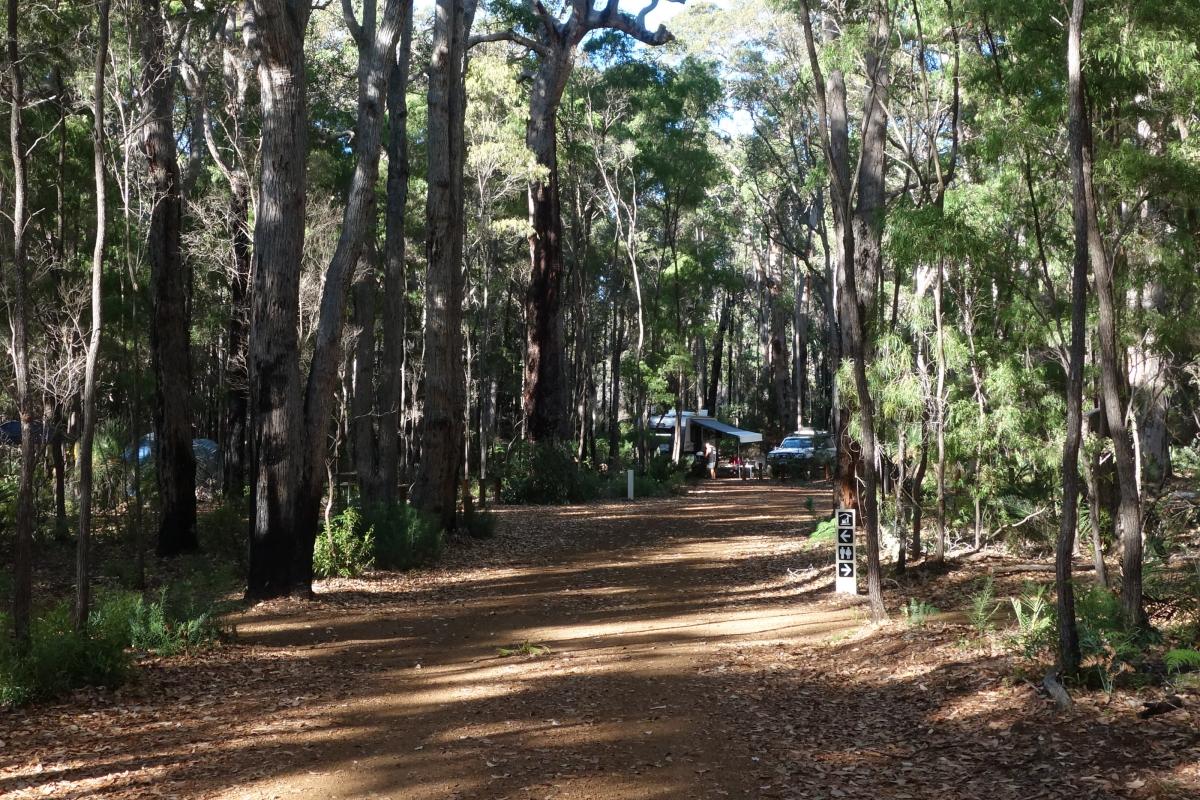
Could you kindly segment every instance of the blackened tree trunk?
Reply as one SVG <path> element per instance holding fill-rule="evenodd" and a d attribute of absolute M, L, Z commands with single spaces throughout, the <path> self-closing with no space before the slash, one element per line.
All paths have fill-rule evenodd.
<path fill-rule="evenodd" d="M 422 457 L 411 497 L 414 504 L 438 518 L 444 529 L 455 528 L 457 487 L 462 465 L 466 394 L 461 323 L 465 276 L 463 267 L 462 184 L 465 98 L 463 92 L 467 34 L 474 14 L 474 0 L 438 0 L 435 17 L 433 51 L 429 72 L 428 107 L 428 156 L 426 317 L 425 336 L 425 410 L 422 422 Z"/>
<path fill-rule="evenodd" d="M 21 426 L 20 474 L 17 497 L 12 598 L 13 610 L 13 635 L 19 650 L 24 651 L 29 646 L 32 597 L 32 554 L 34 515 L 34 492 L 35 448 L 33 423 L 33 407 L 28 368 L 28 327 L 29 313 L 28 280 L 25 252 L 25 229 L 28 217 L 27 206 L 28 155 L 25 149 L 23 125 L 24 107 L 24 82 L 18 38 L 18 0 L 7 0 L 6 43 L 10 81 L 10 150 L 13 176 L 12 241 L 13 265 L 10 276 L 13 305 L 11 320 L 12 336 L 12 355 L 17 403 Z"/>
<path fill-rule="evenodd" d="M 144 65 L 142 79 L 143 116 L 142 141 L 152 193 L 147 249 L 151 270 L 152 318 L 150 328 L 151 359 L 155 375 L 155 465 L 161 514 L 157 550 L 164 557 L 197 550 L 195 481 L 196 467 L 192 445 L 190 335 L 190 274 L 181 250 L 183 203 L 173 119 L 175 79 L 174 55 L 168 54 L 161 0 L 143 0 L 141 48 Z"/>
<path fill-rule="evenodd" d="M 102 328 L 102 284 L 107 217 L 104 156 L 105 76 L 108 55 L 110 0 L 100 0 L 98 7 L 98 29 L 93 94 L 94 187 L 96 206 L 96 224 L 91 277 L 91 329 L 85 364 L 85 376 L 82 402 L 83 414 L 78 466 L 79 516 L 76 565 L 75 628 L 80 631 L 86 630 L 90 606 L 90 544 L 93 476 L 92 463 L 96 408 L 96 375 Z"/>
<path fill-rule="evenodd" d="M 1071 335 L 1069 349 L 1066 431 L 1062 462 L 1062 506 L 1056 552 L 1056 577 L 1059 667 L 1065 674 L 1073 674 L 1078 671 L 1081 655 L 1075 614 L 1072 561 L 1077 522 L 1079 490 L 1078 458 L 1082 431 L 1082 390 L 1085 353 L 1088 255 L 1088 220 L 1084 163 L 1085 100 L 1081 69 L 1081 32 L 1085 0 L 1073 0 L 1068 31 L 1069 136 L 1073 190 L 1074 250 L 1071 291 Z"/>
<path fill-rule="evenodd" d="M 725 342 L 726 331 L 730 325 L 733 297 L 733 293 L 727 292 L 721 306 L 713 349 L 712 366 L 707 388 L 706 406 L 709 411 L 710 416 L 717 417 L 719 412 L 719 388 L 722 371 L 722 364 Z"/>
<path fill-rule="evenodd" d="M 251 600 L 277 597 L 308 589 L 303 576 L 294 574 L 294 558 L 297 551 L 296 523 L 301 491 L 301 467 L 306 451 L 299 447 L 303 412 L 298 344 L 299 284 L 305 225 L 307 132 L 304 37 L 311 6 L 309 0 L 255 0 L 261 112 L 260 187 L 255 221 L 249 353 L 251 436 L 251 481 L 250 548 L 247 595 Z"/>

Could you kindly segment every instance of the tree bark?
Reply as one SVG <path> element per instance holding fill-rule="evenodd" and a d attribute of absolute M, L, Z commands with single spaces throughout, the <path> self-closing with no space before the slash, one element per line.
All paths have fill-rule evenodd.
<path fill-rule="evenodd" d="M 1077 522 L 1079 483 L 1078 457 L 1082 428 L 1082 391 L 1085 350 L 1086 303 L 1088 259 L 1088 222 L 1086 191 L 1084 176 L 1084 148 L 1085 102 L 1081 70 L 1081 32 L 1085 0 L 1073 0 L 1068 33 L 1069 133 L 1073 191 L 1074 237 L 1075 248 L 1072 266 L 1070 359 L 1068 372 L 1066 434 L 1063 447 L 1062 468 L 1063 507 L 1061 512 L 1055 564 L 1058 619 L 1058 648 L 1059 666 L 1063 673 L 1072 675 L 1078 671 L 1081 655 L 1075 615 L 1072 561 Z"/>
<path fill-rule="evenodd" d="M 654 32 L 645 27 L 645 17 L 658 3 L 654 0 L 637 16 L 619 10 L 617 0 L 608 0 L 601 8 L 583 0 L 569 0 L 567 20 L 555 19 L 540 3 L 529 3 L 541 22 L 537 42 L 509 32 L 477 39 L 508 38 L 525 45 L 537 54 L 539 62 L 533 76 L 526 144 L 543 174 L 529 183 L 529 201 L 531 279 L 526 298 L 526 353 L 523 395 L 524 435 L 535 441 L 555 441 L 569 437 L 568 388 L 565 378 L 561 311 L 563 267 L 563 237 L 557 156 L 556 120 L 559 103 L 573 65 L 575 50 L 588 32 L 612 28 L 651 46 L 662 45 L 673 38 L 662 25 Z"/>
<path fill-rule="evenodd" d="M 152 306 L 150 332 L 151 360 L 155 375 L 155 471 L 159 493 L 160 519 L 157 549 L 160 556 L 172 556 L 199 549 L 196 530 L 195 459 L 192 447 L 190 325 L 191 274 L 181 252 L 183 204 L 182 188 L 173 118 L 176 78 L 174 55 L 167 52 L 166 31 L 160 0 L 143 0 L 141 48 L 144 66 L 142 77 L 143 118 L 142 142 L 152 193 L 147 249 L 150 265 Z"/>
<path fill-rule="evenodd" d="M 254 236 L 249 357 L 251 433 L 251 473 L 250 556 L 247 597 L 251 599 L 273 598 L 308 589 L 303 576 L 294 574 L 302 468 L 305 451 L 299 447 L 303 409 L 298 348 L 299 284 L 305 228 L 307 131 L 304 37 L 311 8 L 309 0 L 255 0 L 261 110 L 260 184 Z"/>
<path fill-rule="evenodd" d="M 402 2 L 399 41 L 388 84 L 387 105 L 389 136 L 386 144 L 388 160 L 386 186 L 382 332 L 382 345 L 375 401 L 375 412 L 378 422 L 378 472 L 381 503 L 396 503 L 399 471 L 399 453 L 398 438 L 408 309 L 405 260 L 406 244 L 404 228 L 408 192 L 409 168 L 406 96 L 409 82 L 413 19 L 413 1 Z"/>
<path fill-rule="evenodd" d="M 426 322 L 425 329 L 425 411 L 422 421 L 422 455 L 412 494 L 413 504 L 436 517 L 444 529 L 453 530 L 456 523 L 456 496 L 462 464 L 466 391 L 463 367 L 462 314 L 464 284 L 462 211 L 464 199 L 462 183 L 465 99 L 463 95 L 467 36 L 475 9 L 473 0 L 437 0 L 432 57 L 429 72 L 427 145 L 428 153 Z"/>
<path fill-rule="evenodd" d="M 28 327 L 29 313 L 28 280 L 25 247 L 25 231 L 27 220 L 27 185 L 28 159 L 24 143 L 24 79 L 18 37 L 18 0 L 7 0 L 6 43 L 10 81 L 10 152 L 12 159 L 13 208 L 11 217 L 13 234 L 12 244 L 13 264 L 10 280 L 14 300 L 11 319 L 12 337 L 12 355 L 18 411 L 21 424 L 20 473 L 17 497 L 12 598 L 14 638 L 20 653 L 29 647 L 32 598 L 32 553 L 34 518 L 34 474 L 36 457 L 33 426 L 33 405 L 29 382 L 28 357 Z"/>
<path fill-rule="evenodd" d="M 1097 330 L 1101 395 L 1113 444 L 1119 487 L 1118 521 L 1122 546 L 1122 604 L 1129 623 L 1138 629 L 1148 627 L 1149 623 L 1143 606 L 1142 575 L 1143 548 L 1141 525 L 1141 512 L 1135 456 L 1126 421 L 1128 402 L 1126 375 L 1118 350 L 1118 341 L 1114 273 L 1100 232 L 1093 176 L 1093 154 L 1091 125 L 1086 106 L 1085 78 L 1080 67 L 1078 94 L 1080 178 L 1086 226 L 1088 255 L 1094 272 L 1098 306 Z M 1082 28 L 1083 0 L 1074 0 L 1072 16 L 1079 15 Z"/>
<path fill-rule="evenodd" d="M 98 26 L 93 93 L 93 123 L 94 177 L 96 216 L 91 282 L 91 328 L 85 363 L 85 376 L 82 402 L 83 414 L 78 463 L 79 518 L 76 563 L 76 591 L 74 613 L 75 629 L 82 632 L 86 630 L 90 608 L 90 551 L 93 472 L 92 466 L 96 408 L 96 375 L 102 328 L 102 285 L 107 218 L 104 154 L 105 94 L 105 74 L 108 56 L 110 0 L 100 0 L 97 8 Z"/>
<path fill-rule="evenodd" d="M 856 273 L 855 225 L 851 219 L 849 145 L 845 82 L 841 72 L 835 69 L 830 75 L 827 101 L 825 80 L 818 61 L 807 0 L 802 0 L 802 13 L 806 44 L 817 94 L 821 135 L 830 170 L 830 184 L 835 226 L 839 241 L 838 300 L 842 350 L 852 361 L 860 421 L 864 491 L 859 498 L 863 514 L 868 572 L 868 592 L 873 618 L 878 621 L 888 618 L 882 595 L 879 547 L 877 481 L 873 403 L 866 374 L 866 315 L 871 305 L 862 303 Z M 877 274 L 882 220 L 870 215 L 883 211 L 863 204 L 861 197 L 855 215 L 859 225 L 873 241 L 864 244 L 861 252 L 868 261 L 867 274 Z M 881 65 L 871 70 L 872 58 L 868 58 L 870 86 L 865 103 L 864 123 L 869 130 L 876 114 L 883 115 L 886 101 L 886 69 Z M 876 181 L 882 184 L 885 154 L 863 153 L 863 167 L 880 172 L 866 177 L 859 171 L 858 182 L 870 192 Z M 872 49 L 885 47 L 888 37 L 887 14 L 875 9 L 872 13 L 874 28 Z M 883 141 L 868 136 L 863 147 L 882 147 Z"/>

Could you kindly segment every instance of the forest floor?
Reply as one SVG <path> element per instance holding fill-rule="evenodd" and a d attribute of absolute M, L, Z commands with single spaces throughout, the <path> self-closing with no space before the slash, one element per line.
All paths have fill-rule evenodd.
<path fill-rule="evenodd" d="M 740 798 L 1194 798 L 1200 796 L 1200 698 L 1185 694 L 1182 708 L 1147 720 L 1138 717 L 1144 701 L 1162 698 L 1162 689 L 1081 695 L 1073 709 L 1060 713 L 1021 672 L 996 635 L 978 638 L 958 613 L 939 614 L 923 626 L 868 624 L 862 600 L 832 594 L 832 546 L 806 540 L 817 518 L 828 516 L 828 485 L 793 487 L 730 480 L 694 487 L 685 498 L 553 508 L 501 508 L 495 538 L 453 545 L 436 569 L 322 583 L 317 601 L 263 604 L 237 614 L 235 642 L 187 656 L 143 660 L 137 682 L 116 692 L 87 690 L 59 703 L 0 713 L 0 796 L 7 798 L 390 798 L 397 800 Z M 910 571 L 905 584 L 888 582 L 889 609 L 916 595 L 945 610 L 962 609 L 986 564 L 964 560 L 944 572 Z M 996 581 L 1001 599 L 1021 576 L 1006 575 Z"/>

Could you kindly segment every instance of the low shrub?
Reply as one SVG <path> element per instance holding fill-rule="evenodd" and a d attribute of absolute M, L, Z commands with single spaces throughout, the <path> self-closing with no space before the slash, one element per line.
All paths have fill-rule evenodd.
<path fill-rule="evenodd" d="M 62 603 L 35 619 L 31 627 L 31 637 L 27 653 L 19 654 L 12 639 L 10 620 L 6 617 L 0 625 L 0 704 L 12 706 L 57 696 L 84 686 L 117 687 L 126 680 L 132 663 L 127 649 L 131 601 L 126 594 L 99 601 L 89 618 L 88 632 L 81 634 L 74 630 L 69 604 Z"/>
<path fill-rule="evenodd" d="M 245 499 L 229 499 L 199 514 L 197 518 L 197 531 L 202 551 L 218 556 L 244 567 L 248 559 L 248 505 Z"/>
<path fill-rule="evenodd" d="M 569 448 L 561 444 L 544 442 L 522 442 L 513 447 L 507 455 L 502 472 L 501 497 L 505 503 L 522 504 L 558 504 L 591 500 L 599 494 L 600 481 L 597 475 L 577 464 Z"/>
<path fill-rule="evenodd" d="M 1119 597 L 1105 588 L 1093 585 L 1076 594 L 1075 603 L 1082 666 L 1086 674 L 1098 680 L 1104 691 L 1111 691 L 1118 676 L 1134 671 L 1133 664 L 1142 654 L 1134 632 L 1127 626 Z"/>
<path fill-rule="evenodd" d="M 1017 624 L 1017 632 L 1010 637 L 1010 641 L 1014 648 L 1026 658 L 1035 658 L 1053 643 L 1056 622 L 1053 605 L 1049 601 L 1049 588 L 1044 585 L 1027 585 L 1019 597 L 1009 597 Z"/>
<path fill-rule="evenodd" d="M 397 503 L 379 506 L 371 509 L 366 516 L 370 524 L 367 534 L 372 540 L 372 552 L 375 566 L 381 569 L 402 570 L 414 568 L 435 561 L 441 553 L 444 541 L 443 533 L 439 521 L 426 513 L 406 504 Z M 476 512 L 475 518 L 491 516 Z"/>
<path fill-rule="evenodd" d="M 320 578 L 339 577 L 355 577 L 372 568 L 376 562 L 376 548 L 373 528 L 365 525 L 361 514 L 357 508 L 350 507 L 332 518 L 321 530 L 314 545 L 313 567 L 315 576 Z"/>
<path fill-rule="evenodd" d="M 968 611 L 968 620 L 978 635 L 983 636 L 993 629 L 993 619 L 998 612 L 1000 606 L 995 599 L 994 580 L 992 576 L 988 575 L 981 581 L 979 590 L 970 596 L 970 607 Z"/>
<path fill-rule="evenodd" d="M 836 540 L 836 530 L 837 532 L 836 518 L 831 517 L 820 522 L 809 536 L 809 541 L 814 543 L 833 542 Z"/>
<path fill-rule="evenodd" d="M 937 608 L 925 601 L 915 598 L 910 598 L 908 604 L 900 609 L 909 627 L 919 628 L 924 626 L 931 616 L 939 613 Z"/>
<path fill-rule="evenodd" d="M 185 614 L 180 616 L 171 612 L 167 589 L 163 588 L 157 601 L 147 601 L 139 595 L 129 613 L 129 644 L 133 649 L 163 656 L 168 656 L 213 643 L 220 637 L 221 630 L 211 609 L 206 609 L 197 615 Z"/>

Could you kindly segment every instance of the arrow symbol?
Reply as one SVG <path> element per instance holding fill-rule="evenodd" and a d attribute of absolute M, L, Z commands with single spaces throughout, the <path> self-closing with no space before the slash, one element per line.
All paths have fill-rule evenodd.
<path fill-rule="evenodd" d="M 853 544 L 853 529 L 841 528 L 838 531 L 838 544 Z"/>
<path fill-rule="evenodd" d="M 853 577 L 854 571 L 852 563 L 838 563 L 838 577 Z"/>

